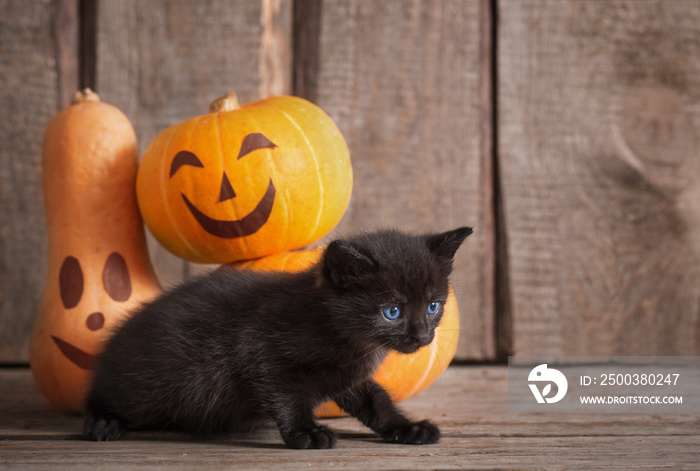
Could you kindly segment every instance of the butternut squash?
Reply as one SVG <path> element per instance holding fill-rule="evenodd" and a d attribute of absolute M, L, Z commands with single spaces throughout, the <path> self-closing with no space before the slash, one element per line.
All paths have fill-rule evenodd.
<path fill-rule="evenodd" d="M 110 333 L 135 307 L 160 293 L 161 289 L 148 256 L 142 220 L 137 205 L 135 186 L 138 164 L 138 150 L 135 132 L 127 117 L 114 106 L 101 102 L 95 93 L 87 89 L 76 94 L 73 104 L 54 115 L 45 132 L 42 151 L 42 171 L 49 250 L 48 280 L 35 320 L 30 341 L 30 366 L 39 389 L 54 405 L 64 410 L 78 412 L 82 409 L 98 354 Z"/>

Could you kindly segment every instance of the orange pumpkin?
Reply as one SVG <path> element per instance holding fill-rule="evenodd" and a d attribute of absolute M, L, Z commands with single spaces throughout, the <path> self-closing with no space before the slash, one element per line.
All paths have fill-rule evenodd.
<path fill-rule="evenodd" d="M 437 328 L 433 342 L 412 354 L 402 354 L 392 350 L 375 373 L 374 379 L 385 388 L 395 402 L 405 400 L 417 394 L 429 386 L 442 374 L 454 357 L 456 351 L 459 334 L 459 316 L 457 303 L 451 288 L 440 324 Z M 262 271 L 284 271 L 295 272 L 304 270 L 318 261 L 323 253 L 321 248 L 309 250 L 281 253 L 255 260 L 241 262 L 224 266 L 240 269 L 245 268 Z M 316 414 L 321 417 L 336 417 L 345 414 L 334 402 L 327 402 L 318 407 Z"/>
<path fill-rule="evenodd" d="M 139 215 L 135 192 L 135 182 L 138 165 L 138 151 L 135 133 L 127 117 L 115 107 L 101 102 L 96 94 L 88 90 L 77 94 L 73 104 L 53 117 L 45 132 L 42 153 L 43 184 L 49 245 L 48 281 L 34 323 L 30 341 L 30 362 L 32 373 L 41 392 L 56 406 L 67 411 L 80 411 L 89 386 L 97 355 L 111 332 L 136 306 L 158 294 L 161 290 L 148 257 L 142 221 Z"/>
<path fill-rule="evenodd" d="M 273 97 L 240 106 L 234 93 L 213 102 L 209 113 L 169 127 L 156 136 L 144 153 L 137 180 L 138 202 L 146 224 L 161 244 L 180 257 L 197 262 L 222 263 L 255 258 L 305 246 L 327 234 L 340 220 L 349 203 L 352 187 L 352 172 L 347 145 L 335 124 L 320 108 L 301 98 L 286 96 Z"/>

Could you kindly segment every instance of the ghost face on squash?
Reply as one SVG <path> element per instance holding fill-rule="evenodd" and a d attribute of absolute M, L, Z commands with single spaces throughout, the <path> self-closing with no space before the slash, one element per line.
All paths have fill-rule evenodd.
<path fill-rule="evenodd" d="M 132 214 L 135 218 L 126 220 L 117 216 L 113 221 L 122 223 L 122 227 L 98 225 L 79 230 L 77 225 L 66 224 L 54 231 L 50 247 L 48 278 L 30 337 L 30 366 L 39 390 L 56 406 L 66 411 L 77 412 L 81 411 L 99 355 L 112 333 L 141 305 L 159 294 L 161 290 L 145 249 L 145 239 L 141 222 L 137 214 Z M 104 230 L 103 234 L 94 234 L 93 228 Z M 129 201 L 119 201 L 128 207 Z"/>
<path fill-rule="evenodd" d="M 92 267 L 85 267 L 88 271 L 86 278 L 79 260 L 72 256 L 67 256 L 62 262 L 58 279 L 58 288 L 62 305 L 54 307 L 59 310 L 63 310 L 62 316 L 55 316 L 62 321 L 53 327 L 47 327 L 47 332 L 64 358 L 79 368 L 86 370 L 94 369 L 97 359 L 98 344 L 102 339 L 103 335 L 90 335 L 90 332 L 100 332 L 105 326 L 105 311 L 112 311 L 123 309 L 119 304 L 129 300 L 132 291 L 130 278 L 125 260 L 118 252 L 112 252 L 107 258 L 100 278 L 97 273 L 90 273 Z M 108 312 L 109 319 L 113 319 L 116 313 Z M 100 286 L 86 286 L 86 281 Z"/>
<path fill-rule="evenodd" d="M 49 277 L 31 339 L 31 358 L 32 368 L 40 388 L 55 405 L 66 410 L 76 411 L 80 409 L 99 355 L 105 343 L 115 328 L 140 304 L 160 291 L 155 279 L 144 281 L 142 261 L 125 258 L 120 251 L 94 250 L 85 247 L 55 260 L 50 267 Z M 137 278 L 132 280 L 132 270 L 136 270 Z"/>
<path fill-rule="evenodd" d="M 342 136 L 330 118 L 313 104 L 295 97 L 276 97 L 246 105 L 217 110 L 172 126 L 156 136 L 144 154 L 137 178 L 137 196 L 143 218 L 150 230 L 163 246 L 183 258 L 199 262 L 221 263 L 253 258 L 302 247 L 324 236 L 338 223 L 348 204 L 352 187 L 352 173 L 347 147 Z"/>

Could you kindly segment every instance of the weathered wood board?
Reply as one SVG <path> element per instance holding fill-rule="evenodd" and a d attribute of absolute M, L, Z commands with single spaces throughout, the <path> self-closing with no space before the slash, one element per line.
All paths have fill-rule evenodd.
<path fill-rule="evenodd" d="M 117 442 L 88 442 L 81 439 L 82 419 L 78 416 L 69 416 L 54 410 L 36 393 L 28 369 L 0 370 L 0 462 L 9 469 L 56 470 L 209 469 L 355 469 L 375 470 L 398 469 L 563 469 L 567 470 L 618 469 L 640 470 L 649 469 L 697 470 L 697 449 L 700 445 L 700 419 L 699 415 L 661 414 L 517 414 L 507 412 L 507 369 L 503 367 L 451 367 L 433 386 L 400 406 L 413 416 L 432 419 L 441 429 L 442 437 L 438 444 L 417 446 L 387 444 L 353 418 L 331 419 L 323 422 L 340 434 L 336 449 L 303 451 L 286 449 L 276 429 L 271 426 L 256 433 L 206 438 L 198 438 L 179 433 L 131 432 Z"/>
<path fill-rule="evenodd" d="M 495 357 L 494 330 L 494 278 L 491 125 L 490 11 L 488 2 L 420 1 L 393 0 L 378 2 L 343 1 L 302 2 L 308 12 L 297 12 L 297 22 L 304 19 L 307 28 L 317 32 L 317 38 L 303 38 L 313 51 L 306 50 L 302 70 L 297 70 L 297 84 L 302 84 L 299 92 L 319 105 L 335 120 L 347 140 L 353 164 L 355 183 L 350 206 L 335 234 L 392 226 L 414 231 L 445 230 L 463 225 L 474 226 L 475 232 L 459 251 L 452 280 L 461 313 L 461 332 L 457 358 L 483 359 Z M 316 20 L 303 17 L 303 13 L 317 16 Z"/>
<path fill-rule="evenodd" d="M 215 0 L 203 2 L 156 0 L 146 2 L 134 0 L 116 2 L 103 0 L 97 3 L 95 81 L 97 90 L 105 101 L 116 105 L 131 119 L 136 129 L 142 153 L 157 133 L 171 125 L 208 112 L 208 105 L 212 100 L 235 90 L 242 103 L 277 94 L 291 93 L 291 2 L 282 0 Z M 165 286 L 170 286 L 197 272 L 209 270 L 211 266 L 190 264 L 166 251 L 149 235 L 149 250 L 158 275 Z"/>
<path fill-rule="evenodd" d="M 498 3 L 498 149 L 507 243 L 508 275 L 512 297 L 513 349 L 515 354 L 614 355 L 696 355 L 700 353 L 700 137 L 700 3 L 681 1 L 503 1 Z"/>
<path fill-rule="evenodd" d="M 0 2 L 0 105 L 2 120 L 0 126 L 0 363 L 26 363 L 28 359 L 28 340 L 34 318 L 46 281 L 48 245 L 44 213 L 41 166 L 41 148 L 44 128 L 55 112 L 67 104 L 70 96 L 77 88 L 77 1 L 31 2 L 12 0 Z"/>
<path fill-rule="evenodd" d="M 46 279 L 47 253 L 40 165 L 41 136 L 50 117 L 70 100 L 81 71 L 107 102 L 117 105 L 133 121 L 143 151 L 155 134 L 171 124 L 205 112 L 210 100 L 234 88 L 244 102 L 268 95 L 294 92 L 315 101 L 333 117 L 349 142 L 355 175 L 353 201 L 335 235 L 387 225 L 418 231 L 472 225 L 476 231 L 460 251 L 453 280 L 462 315 L 459 359 L 491 359 L 510 350 L 518 354 L 698 354 L 700 350 L 700 146 L 700 4 L 695 2 L 614 0 L 498 1 L 497 77 L 492 77 L 491 1 L 395 0 L 364 2 L 346 0 L 76 1 L 31 2 L 7 0 L 0 3 L 0 103 L 4 112 L 0 135 L 0 363 L 26 363 L 28 335 Z M 152 239 L 149 246 L 161 280 L 167 286 L 211 267 L 192 265 L 170 255 Z M 498 108 L 494 130 L 492 116 L 494 78 Z M 499 158 L 494 171 L 493 133 L 497 133 Z M 80 6 L 85 7 L 82 30 L 95 35 L 79 35 Z"/>

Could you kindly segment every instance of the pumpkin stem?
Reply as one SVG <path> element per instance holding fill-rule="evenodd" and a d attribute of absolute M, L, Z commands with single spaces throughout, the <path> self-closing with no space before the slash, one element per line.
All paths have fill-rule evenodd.
<path fill-rule="evenodd" d="M 82 90 L 76 91 L 71 102 L 72 106 L 79 103 L 92 102 L 101 102 L 98 94 L 94 92 L 89 88 L 85 88 Z"/>
<path fill-rule="evenodd" d="M 231 111 L 240 109 L 240 105 L 235 92 L 231 92 L 224 96 L 218 98 L 211 103 L 209 107 L 209 113 Z"/>

